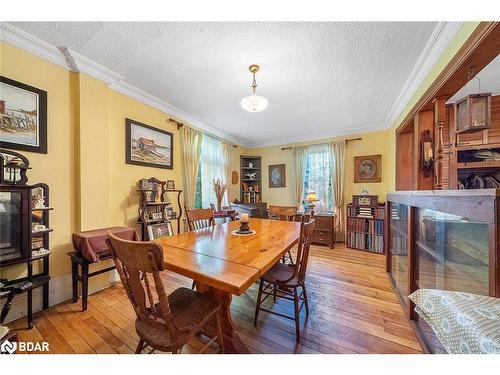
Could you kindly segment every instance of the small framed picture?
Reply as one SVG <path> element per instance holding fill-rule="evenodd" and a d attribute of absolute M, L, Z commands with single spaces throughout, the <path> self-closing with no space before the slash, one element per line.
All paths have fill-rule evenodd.
<path fill-rule="evenodd" d="M 286 187 L 286 165 L 284 164 L 279 164 L 277 165 L 269 165 L 269 188 L 281 188 Z"/>
<path fill-rule="evenodd" d="M 175 181 L 173 180 L 166 180 L 166 189 L 170 190 L 174 190 L 175 188 Z"/>
<path fill-rule="evenodd" d="M 147 228 L 148 234 L 148 239 L 150 240 L 154 240 L 163 237 L 169 236 L 173 236 L 173 232 L 172 223 L 170 222 L 167 222 L 163 223 L 149 225 Z"/>
<path fill-rule="evenodd" d="M 141 190 L 145 190 L 149 189 L 149 183 L 148 179 L 144 178 L 140 180 L 140 182 Z"/>
<path fill-rule="evenodd" d="M 369 155 L 367 156 L 358 156 L 354 158 L 355 171 L 354 176 L 354 183 L 370 183 L 381 182 L 381 155 Z"/>

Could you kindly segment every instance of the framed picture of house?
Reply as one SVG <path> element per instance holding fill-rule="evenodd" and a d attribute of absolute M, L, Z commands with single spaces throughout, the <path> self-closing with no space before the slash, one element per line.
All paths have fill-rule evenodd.
<path fill-rule="evenodd" d="M 156 128 L 127 118 L 125 121 L 126 129 L 126 163 L 130 164 L 148 166 L 167 169 L 173 169 L 173 134 L 167 131 Z"/>
<path fill-rule="evenodd" d="M 286 187 L 286 165 L 284 164 L 279 164 L 277 165 L 269 165 L 269 188 L 281 188 Z"/>
<path fill-rule="evenodd" d="M 0 76 L 0 144 L 5 148 L 47 154 L 47 92 L 45 91 L 5 77 Z"/>
<path fill-rule="evenodd" d="M 367 156 L 358 156 L 354 158 L 355 171 L 354 172 L 354 183 L 370 183 L 381 182 L 381 155 L 369 155 Z"/>
<path fill-rule="evenodd" d="M 148 239 L 151 240 L 157 239 L 163 237 L 169 236 L 173 236 L 173 232 L 172 223 L 170 221 L 162 223 L 149 225 L 148 225 L 147 229 L 148 233 Z"/>

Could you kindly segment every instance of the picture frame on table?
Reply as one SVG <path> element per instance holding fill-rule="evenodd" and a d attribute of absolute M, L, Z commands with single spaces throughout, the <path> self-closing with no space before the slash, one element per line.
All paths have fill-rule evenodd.
<path fill-rule="evenodd" d="M 126 131 L 126 138 L 125 142 L 126 152 L 126 164 L 140 165 L 166 169 L 173 169 L 173 133 L 127 118 L 125 119 Z"/>
<path fill-rule="evenodd" d="M 163 237 L 169 236 L 173 236 L 174 234 L 173 230 L 172 223 L 168 221 L 163 223 L 153 224 L 147 226 L 148 238 L 150 240 L 154 240 Z"/>
<path fill-rule="evenodd" d="M 14 80 L 0 75 L 0 142 L 3 148 L 26 151 L 37 153 L 47 154 L 47 92 L 43 90 Z"/>
<path fill-rule="evenodd" d="M 175 181 L 173 180 L 166 180 L 166 189 L 171 190 L 175 190 Z"/>

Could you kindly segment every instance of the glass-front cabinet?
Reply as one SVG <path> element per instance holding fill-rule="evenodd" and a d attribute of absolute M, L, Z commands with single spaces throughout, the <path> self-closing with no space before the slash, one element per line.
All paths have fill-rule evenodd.
<path fill-rule="evenodd" d="M 497 237 L 499 232 L 500 190 L 489 189 L 480 191 L 476 190 L 414 191 L 389 193 L 387 199 L 390 215 L 389 236 L 387 256 L 387 271 L 391 282 L 399 297 L 404 310 L 429 352 L 439 353 L 444 350 L 429 326 L 418 316 L 408 298 L 409 294 L 419 289 L 435 289 L 465 292 L 500 297 L 500 244 Z"/>

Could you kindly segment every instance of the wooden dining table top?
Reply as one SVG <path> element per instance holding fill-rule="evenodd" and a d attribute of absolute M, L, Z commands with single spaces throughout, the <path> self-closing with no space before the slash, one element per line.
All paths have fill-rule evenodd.
<path fill-rule="evenodd" d="M 249 225 L 257 233 L 249 235 L 237 235 L 230 233 L 239 227 L 240 221 L 233 221 L 169 237 L 165 237 L 155 240 L 162 246 L 164 257 L 165 267 L 170 270 L 201 282 L 217 289 L 237 295 L 241 295 L 251 284 L 261 276 L 281 258 L 285 252 L 293 247 L 298 241 L 300 233 L 300 223 L 293 222 L 251 218 Z"/>

